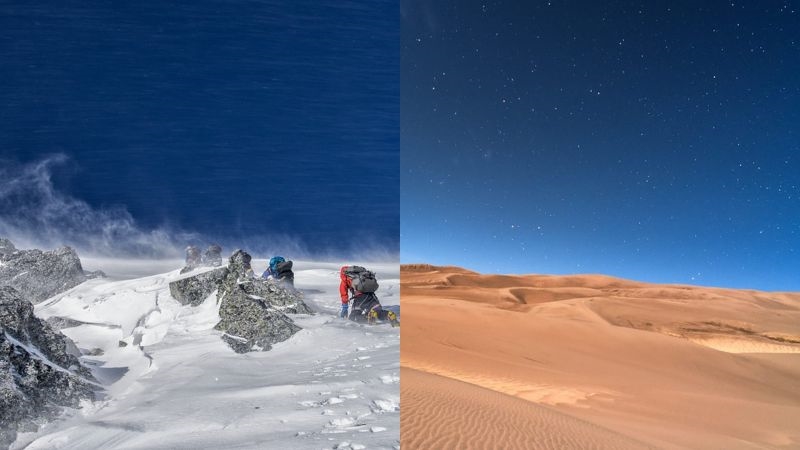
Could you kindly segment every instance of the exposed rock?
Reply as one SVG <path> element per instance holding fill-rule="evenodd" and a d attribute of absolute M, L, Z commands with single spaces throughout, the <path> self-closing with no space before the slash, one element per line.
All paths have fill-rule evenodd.
<path fill-rule="evenodd" d="M 182 304 L 187 305 L 197 306 L 201 303 L 218 288 L 218 286 L 228 273 L 227 267 L 220 267 L 220 268 L 176 280 L 169 284 L 171 296 Z"/>
<path fill-rule="evenodd" d="M 214 267 L 218 267 L 222 265 L 222 258 L 221 254 L 222 248 L 219 244 L 211 244 L 203 255 L 202 260 L 203 265 L 208 266 Z"/>
<path fill-rule="evenodd" d="M 85 275 L 87 279 L 106 278 L 107 276 L 104 272 L 100 270 L 95 270 L 97 271 L 84 271 L 84 275 Z"/>
<path fill-rule="evenodd" d="M 75 345 L 43 321 L 33 316 L 33 305 L 23 298 L 18 291 L 9 286 L 0 286 L 0 447 L 8 446 L 14 441 L 18 430 L 35 429 L 34 419 L 54 417 L 65 407 L 77 407 L 82 399 L 94 399 L 93 385 L 94 381 L 89 370 L 81 365 L 79 360 L 68 350 Z"/>
<path fill-rule="evenodd" d="M 51 316 L 46 319 L 46 322 L 52 327 L 57 330 L 61 330 L 66 328 L 70 328 L 86 324 L 86 322 L 81 321 L 69 318 L 58 316 Z"/>
<path fill-rule="evenodd" d="M 218 267 L 222 265 L 222 257 L 221 255 L 222 247 L 217 244 L 211 244 L 202 256 L 198 247 L 191 245 L 186 248 L 185 266 L 181 269 L 180 273 L 183 274 L 190 272 L 200 267 Z"/>
<path fill-rule="evenodd" d="M 294 314 L 311 314 L 312 310 L 304 303 L 302 293 L 291 288 L 285 287 L 279 281 L 271 280 L 256 279 L 249 283 L 242 284 L 242 289 L 248 294 L 261 300 L 269 303 L 272 307 L 285 313 Z"/>
<path fill-rule="evenodd" d="M 250 254 L 240 249 L 234 252 L 229 259 L 229 270 L 241 278 L 254 278 L 254 273 L 251 264 L 252 258 Z"/>
<path fill-rule="evenodd" d="M 181 274 L 185 274 L 194 271 L 197 267 L 195 266 L 186 266 L 182 268 L 179 273 Z"/>
<path fill-rule="evenodd" d="M 1 239 L 0 244 L 0 275 L 0 286 L 7 285 L 15 288 L 25 298 L 33 302 L 38 303 L 54 295 L 69 289 L 87 280 L 82 268 L 80 260 L 76 252 L 71 247 L 63 247 L 52 251 L 30 250 L 15 250 L 13 245 L 6 239 Z"/>
<path fill-rule="evenodd" d="M 15 247 L 11 241 L 5 238 L 0 238 L 0 256 L 13 253 L 17 251 Z"/>
<path fill-rule="evenodd" d="M 312 313 L 303 301 L 300 293 L 283 288 L 271 281 L 253 278 L 249 254 L 238 249 L 230 258 L 227 273 L 220 283 L 216 299 L 220 304 L 220 321 L 215 328 L 226 333 L 222 338 L 238 353 L 259 350 L 269 350 L 272 344 L 286 340 L 301 329 L 285 313 Z"/>

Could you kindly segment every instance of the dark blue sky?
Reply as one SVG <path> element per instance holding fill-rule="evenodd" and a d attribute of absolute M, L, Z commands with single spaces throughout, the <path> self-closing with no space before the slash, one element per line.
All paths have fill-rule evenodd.
<path fill-rule="evenodd" d="M 642 280 L 800 291 L 800 40 L 800 6 L 795 2 L 605 2 L 583 1 L 524 2 L 407 0 L 402 9 L 401 86 L 401 260 L 460 265 L 486 272 L 537 273 L 602 273 Z"/>
<path fill-rule="evenodd" d="M 123 205 L 143 230 L 162 227 L 196 232 L 228 242 L 272 236 L 290 236 L 312 251 L 349 251 L 358 236 L 365 236 L 372 246 L 399 251 L 399 19 L 396 1 L 320 2 L 310 1 L 200 1 L 176 3 L 157 1 L 83 1 L 3 2 L 0 8 L 0 155 L 4 165 L 29 164 L 53 154 L 65 154 L 69 161 L 52 165 L 56 191 L 100 210 Z M 0 215 L 13 216 L 15 206 L 6 202 Z"/>

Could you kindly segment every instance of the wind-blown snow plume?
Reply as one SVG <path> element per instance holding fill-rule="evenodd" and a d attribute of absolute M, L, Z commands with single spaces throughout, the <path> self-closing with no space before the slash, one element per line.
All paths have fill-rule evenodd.
<path fill-rule="evenodd" d="M 69 245 L 84 253 L 100 255 L 117 255 L 151 257 L 165 257 L 181 255 L 180 243 L 192 239 L 194 235 L 162 228 L 147 230 L 140 228 L 127 210 L 123 206 L 97 210 L 84 201 L 69 196 L 57 191 L 52 182 L 52 171 L 55 166 L 66 164 L 70 158 L 63 154 L 56 154 L 36 162 L 23 164 L 0 160 L 0 236 L 8 237 L 19 246 L 47 248 Z"/>
<path fill-rule="evenodd" d="M 225 236 L 211 236 L 195 232 L 189 232 L 166 226 L 150 229 L 140 226 L 124 206 L 97 208 L 58 189 L 53 183 L 53 173 L 59 167 L 70 164 L 70 158 L 63 154 L 54 154 L 38 161 L 24 164 L 0 159 L 0 237 L 8 237 L 18 248 L 52 248 L 68 245 L 76 249 L 81 256 L 148 259 L 159 258 L 182 258 L 187 243 L 203 248 L 213 242 L 223 245 L 225 256 L 238 247 L 258 257 L 280 254 L 288 257 L 321 260 L 340 260 L 344 258 L 355 258 L 361 261 L 384 261 L 399 260 L 398 250 L 368 237 L 357 235 L 348 246 L 310 248 L 300 237 L 277 233 L 255 235 L 236 232 L 236 227 Z"/>

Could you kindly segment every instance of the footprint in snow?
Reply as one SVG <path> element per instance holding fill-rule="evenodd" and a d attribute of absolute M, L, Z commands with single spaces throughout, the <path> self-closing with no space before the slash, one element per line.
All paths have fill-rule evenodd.
<path fill-rule="evenodd" d="M 333 396 L 322 402 L 323 403 L 310 401 L 302 402 L 301 401 L 301 405 L 308 406 L 314 405 L 318 407 L 321 406 L 335 405 L 343 403 L 346 400 L 350 400 L 359 398 L 358 394 L 340 394 L 337 396 Z"/>
<path fill-rule="evenodd" d="M 355 443 L 351 443 L 347 441 L 343 441 L 332 448 L 335 450 L 361 450 L 366 449 L 366 446 L 359 444 Z"/>
<path fill-rule="evenodd" d="M 373 412 L 380 414 L 380 413 L 391 412 L 399 411 L 399 404 L 395 401 L 391 399 L 374 399 L 373 402 L 373 406 L 372 408 Z"/>
<path fill-rule="evenodd" d="M 394 384 L 399 383 L 399 376 L 395 375 L 382 375 L 381 374 L 380 379 L 383 384 Z"/>
<path fill-rule="evenodd" d="M 356 424 L 356 419 L 351 417 L 341 417 L 339 418 L 331 419 L 326 427 L 329 428 L 336 428 L 338 429 L 351 427 Z"/>

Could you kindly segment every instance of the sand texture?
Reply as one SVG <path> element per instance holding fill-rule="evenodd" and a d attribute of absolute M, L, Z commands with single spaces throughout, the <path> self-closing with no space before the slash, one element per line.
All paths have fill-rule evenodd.
<path fill-rule="evenodd" d="M 404 319 L 401 346 L 401 441 L 405 449 L 620 448 L 800 448 L 800 294 L 641 283 L 597 275 L 563 276 L 509 276 L 483 275 L 453 267 L 405 265 L 400 272 Z"/>

